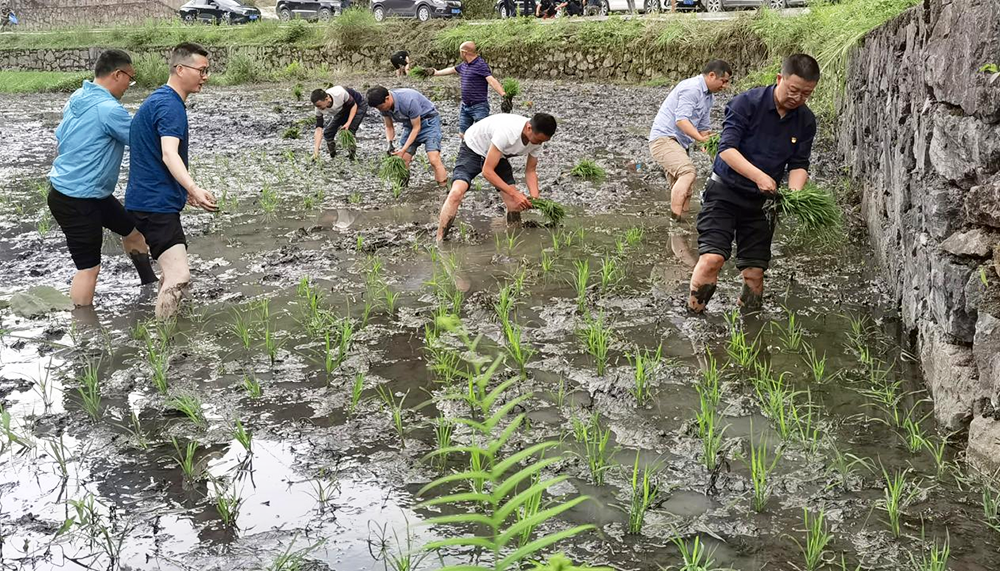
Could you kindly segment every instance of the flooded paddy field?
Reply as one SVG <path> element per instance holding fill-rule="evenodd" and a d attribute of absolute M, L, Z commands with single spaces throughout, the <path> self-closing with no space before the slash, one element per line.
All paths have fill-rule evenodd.
<path fill-rule="evenodd" d="M 636 571 L 683 566 L 682 548 L 707 547 L 716 569 L 914 569 L 948 544 L 950 569 L 985 570 L 1000 567 L 997 538 L 987 525 L 983 489 L 933 422 L 917 365 L 863 244 L 819 248 L 796 239 L 789 223 L 779 227 L 764 312 L 733 313 L 741 283 L 731 264 L 705 317 L 686 313 L 687 282 L 697 251 L 693 222 L 672 221 L 663 173 L 649 164 L 646 135 L 666 89 L 526 81 L 516 113 L 554 113 L 560 125 L 538 164 L 542 195 L 565 204 L 569 215 L 558 228 L 527 212 L 524 227 L 506 229 L 499 199 L 483 180 L 467 193 L 451 240 L 438 249 L 432 239 L 444 191 L 436 186 L 421 151 L 410 186 L 398 197 L 375 175 L 385 143 L 381 120 L 372 111 L 359 132 L 359 163 L 341 157 L 310 162 L 313 111 L 286 87 L 208 88 L 190 102 L 192 172 L 197 182 L 220 198 L 221 213 L 184 212 L 194 284 L 180 318 L 164 325 L 151 320 L 156 290 L 142 288 L 116 240 L 107 237 L 95 312 L 59 312 L 31 320 L 0 309 L 0 569 L 433 569 L 456 563 L 504 568 L 485 543 L 423 551 L 430 542 L 475 535 L 493 537 L 484 523 L 426 523 L 430 518 L 472 512 L 495 515 L 469 495 L 435 504 L 447 494 L 494 493 L 521 468 L 535 466 L 510 485 L 508 498 L 520 498 L 500 524 L 501 558 L 560 531 L 567 537 L 522 562 L 560 552 L 578 563 Z M 64 95 L 4 96 L 0 174 L 4 195 L 0 223 L 2 297 L 40 284 L 66 291 L 74 270 L 40 192 L 55 149 L 54 135 Z M 457 152 L 457 90 L 444 81 L 415 85 L 436 100 L 444 120 L 444 162 L 450 167 Z M 568 171 L 581 158 L 594 158 L 608 173 L 602 181 L 576 180 Z M 838 170 L 818 148 L 813 161 L 829 182 Z M 352 77 L 343 82 L 359 89 L 388 78 Z M 301 120 L 302 138 L 283 139 L 286 128 Z M 144 94 L 132 92 L 125 103 L 133 112 Z M 472 474 L 423 489 L 443 475 Z M 699 177 L 708 174 L 708 158 L 698 154 Z M 803 511 L 814 524 L 824 533 L 807 533 Z"/>

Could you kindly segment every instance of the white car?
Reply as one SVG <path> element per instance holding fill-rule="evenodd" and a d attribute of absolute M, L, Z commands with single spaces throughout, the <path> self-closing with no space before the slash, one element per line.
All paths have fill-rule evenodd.
<path fill-rule="evenodd" d="M 654 13 L 660 11 L 670 11 L 672 5 L 670 0 L 634 0 L 636 9 L 644 13 Z M 613 12 L 629 12 L 630 8 L 628 0 L 600 0 L 600 8 L 598 12 L 599 15 L 607 15 Z M 696 10 L 700 8 L 701 4 L 701 0 L 677 0 L 677 10 Z"/>

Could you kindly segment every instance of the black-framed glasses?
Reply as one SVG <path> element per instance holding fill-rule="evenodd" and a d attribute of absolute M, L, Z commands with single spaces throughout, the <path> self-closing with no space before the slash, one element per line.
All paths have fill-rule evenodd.
<path fill-rule="evenodd" d="M 199 68 L 192 66 L 184 64 L 177 64 L 177 66 L 189 68 L 198 71 L 202 77 L 208 77 L 212 74 L 208 67 L 203 68 Z"/>
<path fill-rule="evenodd" d="M 129 86 L 130 87 L 135 85 L 136 81 L 135 77 L 131 75 L 127 72 L 121 69 L 117 70 L 124 74 L 130 79 Z"/>

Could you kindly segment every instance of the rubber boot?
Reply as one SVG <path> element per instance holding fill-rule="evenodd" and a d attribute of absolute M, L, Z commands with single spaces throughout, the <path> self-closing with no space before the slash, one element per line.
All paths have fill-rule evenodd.
<path fill-rule="evenodd" d="M 335 158 L 337 153 L 336 145 L 336 141 L 331 139 L 326 141 L 328 150 L 330 154 L 331 158 Z"/>

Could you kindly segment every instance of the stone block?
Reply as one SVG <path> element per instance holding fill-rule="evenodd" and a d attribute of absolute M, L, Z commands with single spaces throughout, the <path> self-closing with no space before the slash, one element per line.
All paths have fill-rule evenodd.
<path fill-rule="evenodd" d="M 985 311 L 981 311 L 978 316 L 973 347 L 973 353 L 981 384 L 991 390 L 991 394 L 997 394 L 1000 390 L 1000 319 Z"/>
<path fill-rule="evenodd" d="M 992 254 L 992 246 L 998 242 L 997 236 L 980 228 L 976 228 L 971 230 L 957 232 L 948 237 L 940 246 L 943 251 L 956 256 L 966 257 L 987 258 Z"/>
<path fill-rule="evenodd" d="M 971 422 L 969 428 L 969 440 L 967 450 L 967 460 L 974 466 L 985 472 L 991 473 L 1000 468 L 1000 420 L 984 416 L 977 416 Z"/>
<path fill-rule="evenodd" d="M 965 209 L 969 220 L 996 228 L 1000 228 L 1000 174 L 996 174 L 981 184 L 972 187 L 965 195 Z"/>
<path fill-rule="evenodd" d="M 980 386 L 973 354 L 970 347 L 949 343 L 936 325 L 925 321 L 920 323 L 920 358 L 925 380 L 934 402 L 934 413 L 937 420 L 945 429 L 951 431 L 961 429 L 972 416 L 973 402 L 988 392 Z"/>

